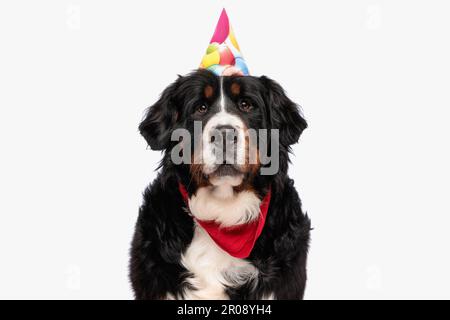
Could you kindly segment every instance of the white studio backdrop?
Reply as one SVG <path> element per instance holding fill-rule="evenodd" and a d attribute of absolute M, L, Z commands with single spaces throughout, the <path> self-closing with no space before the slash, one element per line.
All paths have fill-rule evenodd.
<path fill-rule="evenodd" d="M 113 299 L 131 299 L 132 295 L 127 276 L 128 252 L 142 192 L 153 178 L 160 154 L 149 150 L 136 129 L 143 112 L 176 77 L 197 67 L 210 38 L 222 7 L 226 7 L 239 42 L 252 74 L 269 76 L 280 82 L 291 98 L 302 105 L 310 126 L 295 147 L 290 171 L 314 225 L 308 266 L 309 276 L 306 299 L 450 298 L 450 225 L 449 181 L 450 55 L 448 1 L 371 0 L 259 1 L 53 1 L 9 0 L 0 4 L 0 298 Z"/>

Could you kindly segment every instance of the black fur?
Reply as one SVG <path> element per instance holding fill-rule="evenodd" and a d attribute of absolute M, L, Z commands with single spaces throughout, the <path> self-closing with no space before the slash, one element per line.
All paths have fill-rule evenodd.
<path fill-rule="evenodd" d="M 200 103 L 209 103 L 201 98 L 205 85 L 210 85 L 216 92 L 219 85 L 219 78 L 208 71 L 199 70 L 187 76 L 180 77 L 164 91 L 159 100 L 150 108 L 139 127 L 140 132 L 153 150 L 165 150 L 157 179 L 144 191 L 144 201 L 140 209 L 131 250 L 130 269 L 130 278 L 136 299 L 164 299 L 167 295 L 182 296 L 183 290 L 187 285 L 186 280 L 190 275 L 180 263 L 181 256 L 191 242 L 193 235 L 193 219 L 184 211 L 185 204 L 178 190 L 179 180 L 185 185 L 190 195 L 194 193 L 198 187 L 191 177 L 188 165 L 174 165 L 170 159 L 170 151 L 174 144 L 170 140 L 170 133 L 177 127 L 192 129 L 192 122 L 200 117 L 192 110 Z M 256 111 L 244 119 L 249 128 L 280 128 L 280 169 L 277 175 L 271 176 L 256 175 L 252 180 L 252 188 L 262 197 L 272 188 L 272 197 L 264 229 L 248 259 L 259 269 L 259 277 L 255 283 L 250 283 L 237 287 L 230 287 L 226 291 L 231 299 L 259 299 L 271 293 L 278 299 L 303 299 L 306 281 L 306 263 L 310 232 L 310 219 L 302 212 L 301 203 L 292 181 L 287 175 L 290 145 L 297 142 L 302 132 L 307 126 L 296 105 L 287 97 L 279 84 L 266 77 L 226 77 L 225 81 L 239 82 L 244 95 L 258 107 Z M 210 100 L 217 99 L 215 95 Z"/>

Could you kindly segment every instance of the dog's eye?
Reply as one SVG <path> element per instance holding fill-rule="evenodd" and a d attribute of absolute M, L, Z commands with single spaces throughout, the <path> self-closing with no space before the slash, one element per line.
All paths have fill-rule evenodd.
<path fill-rule="evenodd" d="M 239 109 L 244 112 L 249 112 L 253 107 L 251 103 L 249 101 L 245 100 L 241 100 L 239 103 Z"/>
<path fill-rule="evenodd" d="M 207 112 L 208 111 L 208 107 L 205 105 L 201 105 L 196 108 L 196 112 L 200 113 L 202 114 Z"/>

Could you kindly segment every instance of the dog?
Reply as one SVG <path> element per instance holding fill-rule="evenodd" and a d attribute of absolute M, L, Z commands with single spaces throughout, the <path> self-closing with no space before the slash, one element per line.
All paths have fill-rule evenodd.
<path fill-rule="evenodd" d="M 157 102 L 149 108 L 138 128 L 152 150 L 164 151 L 157 177 L 144 192 L 130 252 L 129 277 L 136 299 L 303 299 L 307 277 L 306 268 L 311 226 L 310 218 L 302 211 L 302 205 L 293 181 L 287 175 L 291 145 L 297 143 L 307 124 L 297 104 L 291 101 L 277 82 L 265 76 L 218 76 L 207 70 L 199 69 L 185 76 L 181 76 L 164 90 Z M 266 203 L 264 222 L 253 242 L 245 247 L 246 252 L 237 251 L 230 255 L 207 228 L 212 221 L 219 229 L 243 225 L 247 226 L 262 220 L 261 213 Z M 261 174 L 262 170 L 272 164 L 262 162 L 258 154 L 254 163 L 249 163 L 249 140 L 245 133 L 251 129 L 278 132 L 278 157 L 270 162 L 278 162 L 275 173 Z M 228 161 L 228 149 L 224 150 L 225 160 L 215 161 L 224 145 L 235 151 L 234 159 L 241 157 L 241 162 Z M 173 133 L 180 129 L 191 133 L 191 138 L 182 137 L 182 143 L 173 140 Z M 174 153 L 194 161 L 188 164 L 173 160 Z M 217 139 L 215 133 L 234 132 L 232 140 L 225 134 Z M 201 134 L 194 135 L 195 123 L 200 124 Z M 234 247 L 236 243 L 233 239 L 228 246 Z M 223 143 L 217 147 L 218 139 Z"/>

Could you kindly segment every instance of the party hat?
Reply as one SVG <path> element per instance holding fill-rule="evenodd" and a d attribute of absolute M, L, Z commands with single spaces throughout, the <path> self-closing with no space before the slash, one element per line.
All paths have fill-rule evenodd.
<path fill-rule="evenodd" d="M 226 11 L 223 9 L 212 38 L 200 65 L 200 68 L 209 70 L 219 76 L 240 75 L 249 75 L 248 69 L 245 60 L 244 60 L 237 42 Z"/>

